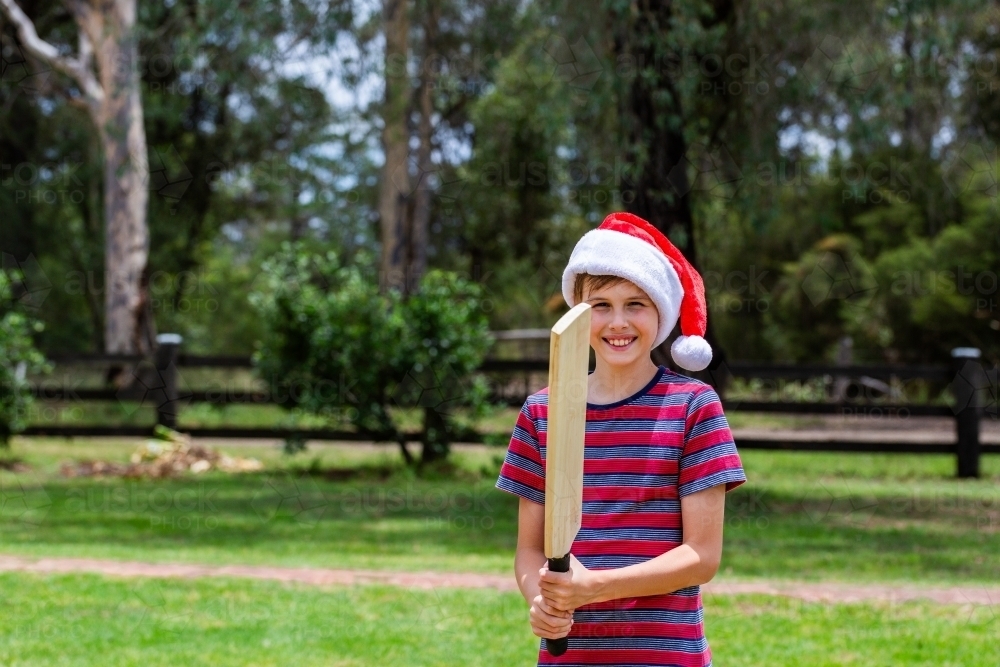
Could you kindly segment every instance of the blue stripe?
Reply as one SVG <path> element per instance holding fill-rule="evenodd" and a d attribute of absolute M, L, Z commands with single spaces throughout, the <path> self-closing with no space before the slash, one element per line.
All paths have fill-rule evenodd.
<path fill-rule="evenodd" d="M 578 609 L 574 612 L 573 617 L 575 623 L 628 623 L 651 622 L 663 622 L 692 625 L 703 621 L 703 606 L 693 611 L 683 611 L 660 609 L 636 609 L 594 610 Z"/>
<path fill-rule="evenodd" d="M 641 528 L 580 528 L 576 540 L 583 542 L 610 540 L 662 541 L 682 543 L 682 533 L 680 529 L 659 529 L 647 527 Z"/>
<path fill-rule="evenodd" d="M 681 486 L 678 493 L 682 497 L 710 488 L 717 485 L 737 481 L 747 481 L 744 472 L 740 469 L 726 469 Z"/>
<path fill-rule="evenodd" d="M 583 501 L 583 513 L 588 514 L 603 515 L 627 513 L 680 513 L 680 504 L 678 499 L 668 498 L 650 499 L 640 504 L 633 500 L 605 501 Z"/>
<path fill-rule="evenodd" d="M 664 460 L 675 460 L 679 458 L 682 448 L 678 446 L 662 445 L 651 446 L 645 445 L 620 445 L 616 444 L 608 446 L 585 446 L 585 456 L 587 460 L 637 459 Z"/>
<path fill-rule="evenodd" d="M 516 467 L 532 473 L 544 478 L 544 468 L 538 463 L 508 449 L 508 451 L 504 461 Z"/>
<path fill-rule="evenodd" d="M 511 479 L 505 476 L 501 476 L 495 485 L 496 488 L 515 494 L 540 504 L 544 504 L 545 496 L 543 491 L 538 491 L 533 488 Z"/>

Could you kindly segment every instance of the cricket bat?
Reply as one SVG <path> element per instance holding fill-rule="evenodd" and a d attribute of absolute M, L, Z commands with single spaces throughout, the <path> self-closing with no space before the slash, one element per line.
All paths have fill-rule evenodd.
<path fill-rule="evenodd" d="M 550 571 L 565 572 L 569 571 L 571 546 L 581 526 L 585 436 L 591 316 L 591 305 L 582 302 L 571 309 L 551 328 L 545 481 L 544 551 Z M 548 653 L 559 657 L 567 650 L 568 642 L 566 637 L 547 641 Z"/>

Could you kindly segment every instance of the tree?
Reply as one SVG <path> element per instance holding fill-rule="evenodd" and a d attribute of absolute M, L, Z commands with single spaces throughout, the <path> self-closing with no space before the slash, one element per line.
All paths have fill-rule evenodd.
<path fill-rule="evenodd" d="M 140 83 L 149 164 L 147 224 L 149 230 L 148 301 L 157 329 L 182 332 L 187 350 L 199 352 L 250 351 L 257 324 L 240 299 L 233 298 L 253 280 L 259 260 L 290 233 L 314 236 L 316 241 L 350 249 L 360 236 L 366 244 L 375 190 L 364 181 L 371 172 L 364 150 L 345 135 L 356 130 L 325 98 L 331 74 L 339 67 L 337 54 L 325 55 L 354 19 L 352 5 L 340 0 L 312 0 L 278 12 L 267 0 L 247 0 L 237 9 L 227 0 L 199 0 L 194 3 L 146 3 L 138 7 L 137 30 Z M 21 47 L 13 23 L 3 20 L 2 31 L 6 69 L 0 85 L 0 151 L 6 165 L 23 165 L 20 175 L 38 173 L 30 185 L 6 171 L 0 201 L 0 248 L 20 261 L 33 255 L 51 280 L 62 282 L 41 304 L 38 317 L 48 325 L 37 336 L 41 348 L 63 352 L 96 352 L 104 349 L 104 226 L 100 139 L 80 106 L 66 102 L 78 89 Z M 77 26 L 59 0 L 43 0 L 23 5 L 39 32 L 64 52 L 76 40 Z M 38 205 L 38 196 L 61 195 L 58 205 Z"/>
<path fill-rule="evenodd" d="M 13 0 L 0 0 L 0 9 L 16 28 L 20 42 L 29 54 L 67 76 L 79 89 L 69 95 L 72 103 L 86 110 L 99 138 L 103 153 L 105 238 L 105 298 L 104 349 L 109 354 L 146 354 L 155 346 L 155 327 L 151 315 L 148 293 L 149 233 L 146 220 L 148 200 L 148 160 L 137 64 L 136 0 L 118 0 L 113 3 L 79 0 L 70 0 L 68 6 L 78 29 L 78 49 L 75 57 L 62 55 L 57 47 L 39 37 L 32 21 Z"/>
<path fill-rule="evenodd" d="M 408 3 L 404 0 L 383 0 L 383 16 L 385 41 L 384 64 L 385 69 L 384 82 L 385 90 L 382 116 L 383 124 L 381 139 L 384 157 L 378 208 L 381 228 L 382 251 L 380 284 L 383 289 L 396 288 L 406 292 L 409 279 L 406 262 L 410 223 L 408 212 L 409 185 L 407 112 L 410 104 L 410 88 L 407 68 L 409 35 Z"/>

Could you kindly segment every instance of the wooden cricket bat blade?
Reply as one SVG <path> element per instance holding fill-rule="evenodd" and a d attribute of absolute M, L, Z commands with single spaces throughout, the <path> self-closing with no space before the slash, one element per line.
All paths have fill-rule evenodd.
<path fill-rule="evenodd" d="M 545 477 L 545 521 L 544 550 L 551 572 L 569 571 L 571 546 L 581 526 L 588 376 L 591 311 L 589 304 L 583 303 L 573 307 L 551 329 Z M 546 641 L 548 652 L 554 656 L 562 655 L 569 647 L 566 637 Z"/>

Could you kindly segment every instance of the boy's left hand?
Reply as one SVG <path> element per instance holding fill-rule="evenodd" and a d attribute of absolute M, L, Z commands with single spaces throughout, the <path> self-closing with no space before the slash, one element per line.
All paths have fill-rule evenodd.
<path fill-rule="evenodd" d="M 599 585 L 596 573 L 589 570 L 581 564 L 576 557 L 571 554 L 570 571 L 563 573 L 550 571 L 547 564 L 539 570 L 540 576 L 539 583 L 542 596 L 550 606 L 563 611 L 571 611 L 594 601 Z"/>

